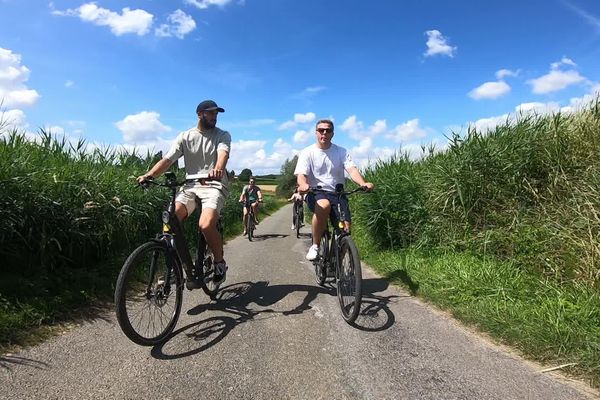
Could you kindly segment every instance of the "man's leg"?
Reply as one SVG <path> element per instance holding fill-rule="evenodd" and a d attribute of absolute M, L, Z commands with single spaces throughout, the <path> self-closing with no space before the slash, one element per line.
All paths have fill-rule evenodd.
<path fill-rule="evenodd" d="M 218 232 L 217 223 L 219 215 L 216 209 L 208 208 L 204 208 L 202 211 L 199 222 L 199 226 L 202 231 L 211 250 L 214 256 L 214 261 L 218 262 L 223 260 L 223 245 L 220 233 Z"/>
<path fill-rule="evenodd" d="M 331 209 L 331 205 L 328 199 L 323 198 L 316 200 L 312 222 L 312 227 L 313 245 L 309 249 L 306 255 L 306 260 L 313 261 L 318 257 L 318 251 L 320 242 L 323 234 L 326 228 L 329 215 Z"/>
<path fill-rule="evenodd" d="M 244 206 L 243 209 L 243 233 L 245 236 L 246 232 L 247 234 L 246 229 L 248 218 L 248 208 Z"/>
<path fill-rule="evenodd" d="M 175 207 L 175 211 L 177 218 L 180 222 L 182 222 L 188 217 L 188 213 L 187 209 L 184 204 L 180 203 L 181 202 L 176 202 Z"/>
<path fill-rule="evenodd" d="M 254 215 L 255 223 L 257 224 L 259 223 L 258 218 L 258 206 L 259 204 L 257 200 L 256 202 L 252 203 L 251 207 L 252 207 Z"/>
<path fill-rule="evenodd" d="M 319 245 L 322 236 L 326 228 L 327 222 L 331 209 L 331 205 L 328 199 L 320 199 L 316 201 L 315 208 L 312 221 L 312 228 L 313 244 Z"/>

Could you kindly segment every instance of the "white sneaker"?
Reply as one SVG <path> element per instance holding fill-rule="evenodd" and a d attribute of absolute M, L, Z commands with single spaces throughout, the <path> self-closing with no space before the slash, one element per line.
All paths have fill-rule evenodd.
<path fill-rule="evenodd" d="M 318 255 L 318 246 L 317 244 L 313 244 L 309 249 L 306 255 L 306 259 L 310 261 L 317 259 Z"/>
<path fill-rule="evenodd" d="M 291 230 L 295 230 L 295 225 L 294 226 L 292 223 Z"/>

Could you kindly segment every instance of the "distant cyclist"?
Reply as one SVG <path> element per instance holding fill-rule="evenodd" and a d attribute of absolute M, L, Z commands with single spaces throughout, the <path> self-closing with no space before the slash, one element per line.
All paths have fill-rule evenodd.
<path fill-rule="evenodd" d="M 303 206 L 303 202 L 305 197 L 306 196 L 301 194 L 298 192 L 298 188 L 297 185 L 292 196 L 287 200 L 293 202 L 293 208 L 292 223 L 291 230 L 295 230 L 296 228 L 295 224 L 296 218 L 296 216 Z M 301 222 L 301 226 L 304 226 L 303 222 Z"/>
<path fill-rule="evenodd" d="M 260 189 L 255 183 L 255 179 L 252 175 L 249 179 L 248 185 L 245 185 L 240 196 L 239 202 L 246 204 L 246 200 L 252 208 L 255 220 L 255 224 L 259 225 L 258 216 L 258 208 L 259 202 L 262 202 L 263 197 Z M 243 214 L 243 224 L 244 228 L 243 235 L 247 234 L 246 230 L 248 215 L 248 211 L 247 207 L 244 207 Z"/>

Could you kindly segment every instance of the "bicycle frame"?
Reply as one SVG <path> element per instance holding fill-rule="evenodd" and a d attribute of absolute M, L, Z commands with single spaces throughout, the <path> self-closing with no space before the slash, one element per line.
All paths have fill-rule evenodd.
<path fill-rule="evenodd" d="M 192 260 L 192 257 L 187 245 L 187 241 L 181 223 L 178 219 L 175 210 L 176 210 L 175 201 L 178 187 L 187 181 L 178 183 L 174 174 L 168 171 L 165 175 L 167 179 L 166 184 L 162 185 L 168 187 L 171 192 L 170 200 L 167 209 L 161 215 L 163 224 L 162 233 L 158 234 L 154 240 L 165 243 L 176 264 L 184 270 L 187 278 L 192 277 L 194 268 L 201 268 L 205 253 L 204 254 L 206 240 L 200 229 L 198 228 L 196 263 Z M 217 227 L 221 232 L 222 226 L 221 216 L 217 223 Z M 201 204 L 199 204 L 199 212 L 202 212 Z M 161 184 L 153 183 L 159 185 Z"/>
<path fill-rule="evenodd" d="M 317 260 L 322 259 L 322 261 L 325 265 L 325 271 L 328 277 L 335 277 L 337 281 L 339 274 L 339 244 L 344 236 L 350 235 L 350 232 L 346 231 L 344 223 L 345 219 L 345 215 L 340 203 L 342 196 L 346 196 L 361 191 L 366 191 L 362 186 L 349 192 L 343 191 L 343 186 L 334 192 L 326 191 L 318 187 L 308 189 L 313 192 L 330 193 L 334 194 L 339 197 L 335 205 L 335 210 L 332 206 L 329 217 L 328 224 L 323 234 L 327 236 L 329 241 L 329 247 L 327 251 L 326 257 L 319 256 Z M 331 235 L 329 233 L 329 226 L 332 226 Z"/>

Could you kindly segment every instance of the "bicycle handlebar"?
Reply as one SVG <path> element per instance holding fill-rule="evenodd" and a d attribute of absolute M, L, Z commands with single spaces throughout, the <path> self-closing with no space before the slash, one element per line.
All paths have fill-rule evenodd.
<path fill-rule="evenodd" d="M 345 190 L 337 191 L 333 191 L 322 189 L 322 187 L 318 186 L 316 187 L 309 187 L 308 191 L 306 192 L 321 193 L 330 193 L 338 195 L 350 195 L 354 193 L 361 192 L 373 192 L 368 190 L 367 186 L 360 186 L 350 191 L 343 191 Z"/>
<path fill-rule="evenodd" d="M 203 186 L 206 182 L 215 181 L 220 181 L 220 179 L 215 178 L 211 177 L 207 174 L 203 174 L 195 175 L 191 178 L 187 178 L 181 181 L 177 181 L 175 174 L 171 172 L 167 172 L 165 175 L 165 183 L 161 183 L 157 182 L 154 178 L 150 177 L 147 178 L 141 182 L 137 183 L 145 189 L 148 189 L 150 185 L 154 185 L 163 187 L 172 188 L 178 187 L 183 185 L 187 183 L 201 183 Z"/>

